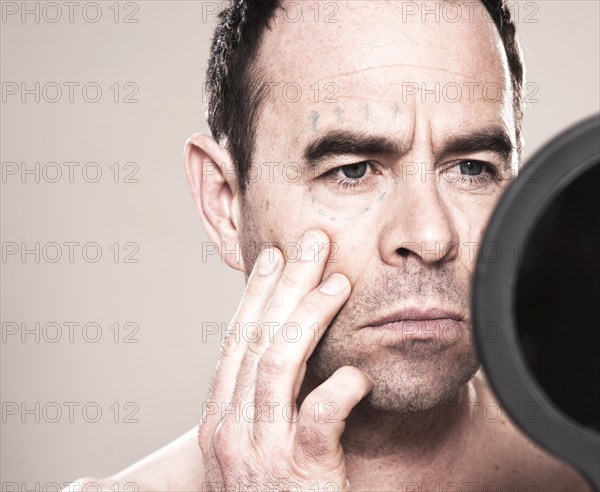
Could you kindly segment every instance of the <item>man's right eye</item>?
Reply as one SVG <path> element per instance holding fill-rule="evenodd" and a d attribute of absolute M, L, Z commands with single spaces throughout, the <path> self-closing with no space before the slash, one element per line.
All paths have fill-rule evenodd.
<path fill-rule="evenodd" d="M 332 182 L 342 188 L 357 188 L 360 186 L 366 185 L 373 177 L 373 173 L 365 177 L 368 169 L 373 164 L 369 161 L 364 161 L 362 162 L 354 163 L 336 167 L 323 174 L 322 178 L 327 181 Z"/>

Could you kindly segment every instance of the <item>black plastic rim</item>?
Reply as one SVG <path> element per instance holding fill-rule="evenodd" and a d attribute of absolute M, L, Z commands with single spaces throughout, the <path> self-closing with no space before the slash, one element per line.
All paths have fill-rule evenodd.
<path fill-rule="evenodd" d="M 568 461 L 580 470 L 596 490 L 600 490 L 600 434 L 580 424 L 563 413 L 546 395 L 530 372 L 518 343 L 514 304 L 520 261 L 509 254 L 511 245 L 525 245 L 543 213 L 560 193 L 581 174 L 598 164 L 600 157 L 600 116 L 595 115 L 570 128 L 553 139 L 530 159 L 501 198 L 486 229 L 478 255 L 472 289 L 473 328 L 476 346 L 485 372 L 492 389 L 514 422 L 535 441 L 559 457 Z M 536 419 L 523 419 L 523 409 L 536 404 Z M 485 253 L 488 246 L 501 253 L 489 259 Z M 492 325 L 495 331 L 488 331 Z"/>

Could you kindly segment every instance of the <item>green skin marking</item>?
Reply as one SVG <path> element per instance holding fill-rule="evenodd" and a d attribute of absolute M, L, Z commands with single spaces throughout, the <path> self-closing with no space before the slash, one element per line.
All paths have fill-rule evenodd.
<path fill-rule="evenodd" d="M 369 210 L 371 206 L 367 206 L 363 211 L 351 216 L 342 218 L 327 214 L 327 213 L 320 208 L 316 209 L 317 214 L 327 218 L 332 221 L 340 220 L 347 221 L 353 220 Z M 317 122 L 319 118 L 319 113 L 315 111 L 312 111 L 310 117 L 312 125 L 312 130 L 316 131 Z M 334 110 L 337 115 L 339 123 L 342 119 L 341 115 L 343 112 L 337 105 Z M 369 106 L 365 104 L 364 111 L 365 119 L 369 120 Z M 312 193 L 312 187 L 309 187 L 309 192 L 311 192 L 311 204 L 314 205 L 316 201 L 315 197 Z M 400 112 L 401 112 L 397 102 L 393 107 L 395 115 Z M 379 201 L 383 201 L 384 198 L 387 192 L 385 191 L 378 196 Z"/>
<path fill-rule="evenodd" d="M 333 222 L 338 220 L 343 221 L 350 221 L 354 220 L 360 216 L 368 211 L 372 207 L 367 205 L 362 211 L 350 216 L 346 217 L 342 217 L 330 215 L 321 208 L 316 208 L 316 213 L 320 216 L 325 217 Z M 313 206 L 316 202 L 316 198 L 311 192 L 311 196 L 310 201 Z M 378 197 L 380 201 L 383 201 L 383 197 L 384 197 L 386 193 L 385 191 Z M 312 187 L 309 187 L 310 192 Z"/>
<path fill-rule="evenodd" d="M 319 113 L 315 111 L 312 111 L 310 115 L 312 130 L 315 131 L 317 130 L 317 122 L 319 118 Z"/>
<path fill-rule="evenodd" d="M 369 105 L 367 104 L 364 106 L 363 107 L 364 119 L 367 121 L 369 121 L 370 111 Z"/>

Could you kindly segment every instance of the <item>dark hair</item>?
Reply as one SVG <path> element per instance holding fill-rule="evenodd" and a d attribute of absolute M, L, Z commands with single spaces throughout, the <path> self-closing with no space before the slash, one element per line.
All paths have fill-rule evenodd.
<path fill-rule="evenodd" d="M 230 0 L 228 7 L 221 11 L 212 42 L 205 86 L 207 93 L 207 119 L 213 137 L 220 142 L 226 138 L 226 146 L 232 158 L 241 194 L 244 196 L 248 182 L 255 140 L 256 119 L 264 102 L 268 87 L 263 81 L 263 75 L 255 63 L 262 33 L 269 28 L 276 11 L 281 5 L 281 0 Z M 516 35 L 516 27 L 505 0 L 480 0 L 486 8 L 497 28 L 506 51 L 512 86 L 516 128 L 517 150 L 519 156 L 521 151 L 520 139 L 523 110 L 522 94 L 524 69 L 520 47 Z"/>

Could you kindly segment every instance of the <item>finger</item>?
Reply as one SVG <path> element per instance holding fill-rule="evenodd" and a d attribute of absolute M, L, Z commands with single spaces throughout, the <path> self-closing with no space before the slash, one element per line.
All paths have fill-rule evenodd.
<path fill-rule="evenodd" d="M 256 386 L 256 401 L 259 406 L 266 404 L 260 398 L 267 396 L 277 402 L 285 403 L 295 401 L 300 387 L 307 361 L 317 345 L 328 325 L 348 298 L 351 290 L 350 282 L 347 277 L 340 273 L 334 273 L 303 299 L 289 319 L 276 334 L 273 342 L 264 352 L 258 363 L 258 367 Z M 272 387 L 271 391 L 263 390 L 268 386 Z"/>
<path fill-rule="evenodd" d="M 299 464 L 309 467 L 317 466 L 322 467 L 334 467 L 338 465 L 338 461 L 343 455 L 340 439 L 345 427 L 345 421 L 354 407 L 371 391 L 373 384 L 369 377 L 361 370 L 352 366 L 344 366 L 335 371 L 333 375 L 309 394 L 302 404 L 296 429 L 295 440 Z"/>
<path fill-rule="evenodd" d="M 288 261 L 284 267 L 276 287 L 265 309 L 260 317 L 260 326 L 255 338 L 248 341 L 247 348 L 239 372 L 233 397 L 233 402 L 244 404 L 255 400 L 254 392 L 256 380 L 258 361 L 277 331 L 296 308 L 304 296 L 318 284 L 322 276 L 327 255 L 323 250 L 323 246 L 327 244 L 328 238 L 324 232 L 317 230 L 309 230 L 303 236 L 299 244 L 300 259 L 296 261 Z M 268 398 L 268 388 L 264 388 L 267 392 Z"/>
<path fill-rule="evenodd" d="M 261 317 L 262 331 L 262 337 L 255 342 L 250 343 L 248 349 L 260 358 L 265 348 L 273 341 L 274 335 L 295 310 L 303 298 L 318 285 L 322 278 L 325 264 L 329 253 L 323 249 L 328 242 L 328 236 L 321 230 L 310 230 L 305 232 L 298 244 L 296 258 L 287 262 L 272 296 L 266 308 Z"/>
<path fill-rule="evenodd" d="M 303 364 L 300 369 L 300 373 L 297 378 L 292 397 L 292 401 L 296 401 L 301 390 L 303 381 L 306 374 L 307 365 Z"/>
<path fill-rule="evenodd" d="M 216 402 L 230 402 L 236 385 L 236 381 L 247 346 L 247 340 L 253 336 L 252 329 L 257 329 L 259 319 L 274 291 L 283 266 L 283 256 L 279 249 L 274 247 L 266 247 L 261 253 L 256 261 L 247 283 L 240 303 L 222 343 L 220 355 L 209 393 L 210 399 Z"/>

